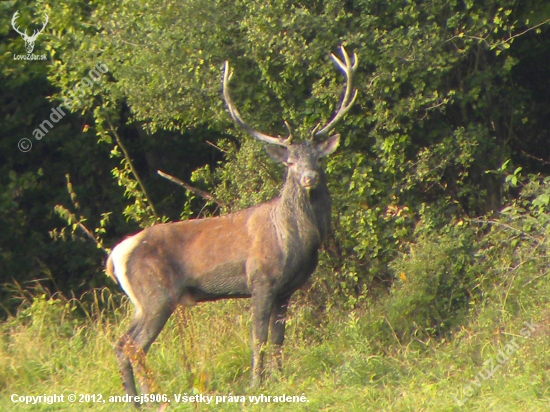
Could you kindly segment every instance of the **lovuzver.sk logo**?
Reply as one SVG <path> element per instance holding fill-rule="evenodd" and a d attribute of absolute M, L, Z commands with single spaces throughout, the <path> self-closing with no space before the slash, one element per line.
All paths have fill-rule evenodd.
<path fill-rule="evenodd" d="M 26 55 L 14 55 L 14 60 L 46 60 L 46 55 L 37 55 L 33 54 L 33 52 L 36 40 L 45 28 L 48 22 L 48 16 L 46 13 L 44 24 L 40 30 L 35 30 L 31 36 L 28 35 L 26 30 L 22 32 L 16 22 L 16 21 L 19 16 L 19 11 L 16 11 L 12 18 L 12 26 L 15 31 L 22 36 L 23 40 L 24 40 L 27 53 Z"/>

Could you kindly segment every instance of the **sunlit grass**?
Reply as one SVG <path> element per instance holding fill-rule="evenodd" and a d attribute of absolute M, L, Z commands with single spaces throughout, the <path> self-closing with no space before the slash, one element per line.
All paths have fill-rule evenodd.
<path fill-rule="evenodd" d="M 449 341 L 412 341 L 405 345 L 376 341 L 368 321 L 376 316 L 375 310 L 347 313 L 334 309 L 324 315 L 322 325 L 310 313 L 310 308 L 294 305 L 290 311 L 289 324 L 285 348 L 285 371 L 283 375 L 271 369 L 264 388 L 249 390 L 251 351 L 248 300 L 203 304 L 186 311 L 183 316 L 173 316 L 150 351 L 147 362 L 158 390 L 172 398 L 171 410 L 254 411 L 258 410 L 349 411 L 548 411 L 550 396 L 548 392 L 550 358 L 549 313 L 535 301 L 527 305 L 515 316 L 506 316 L 507 323 L 501 323 L 503 316 L 490 307 L 481 311 Z M 108 402 L 109 396 L 123 395 L 114 349 L 115 342 L 128 326 L 132 310 L 125 299 L 118 307 L 106 289 L 95 292 L 95 303 L 85 305 L 57 296 L 36 296 L 33 304 L 1 325 L 0 368 L 0 410 L 89 410 L 108 411 L 127 410 L 129 405 Z M 72 394 L 101 394 L 106 403 L 67 403 L 26 405 L 10 401 L 13 394 L 34 395 Z M 490 378 L 481 381 L 479 387 L 472 382 L 488 360 L 515 337 L 518 347 Z M 251 403 L 247 397 L 262 394 L 269 396 L 306 396 L 308 403 Z M 173 394 L 214 396 L 212 404 L 174 404 Z M 215 402 L 215 396 L 246 396 L 246 403 Z M 520 331 L 532 318 L 538 326 L 530 337 L 520 337 Z M 309 336 L 303 332 L 311 328 L 322 331 Z M 148 406 L 155 411 L 159 404 Z M 535 289 L 530 296 L 536 300 Z"/>

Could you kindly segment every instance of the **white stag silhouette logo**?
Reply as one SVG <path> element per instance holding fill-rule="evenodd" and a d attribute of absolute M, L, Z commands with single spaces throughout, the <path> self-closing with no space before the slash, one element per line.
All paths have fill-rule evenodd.
<path fill-rule="evenodd" d="M 48 14 L 45 15 L 45 22 L 40 30 L 34 30 L 33 36 L 28 36 L 26 30 L 23 33 L 16 24 L 16 20 L 19 16 L 19 11 L 16 11 L 13 16 L 12 21 L 12 26 L 16 32 L 20 34 L 24 40 L 27 53 L 31 54 L 33 51 L 37 37 L 42 33 L 48 22 Z"/>

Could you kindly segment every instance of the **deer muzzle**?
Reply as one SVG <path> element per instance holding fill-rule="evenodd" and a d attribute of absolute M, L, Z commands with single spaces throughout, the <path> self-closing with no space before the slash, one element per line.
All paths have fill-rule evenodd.
<path fill-rule="evenodd" d="M 319 173 L 314 171 L 308 171 L 303 173 L 301 179 L 300 178 L 300 183 L 304 188 L 308 189 L 315 188 L 318 184 L 320 179 L 319 178 Z"/>

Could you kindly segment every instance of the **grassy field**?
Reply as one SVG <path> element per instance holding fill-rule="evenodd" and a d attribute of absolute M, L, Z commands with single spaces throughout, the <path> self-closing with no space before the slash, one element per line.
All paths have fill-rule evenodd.
<path fill-rule="evenodd" d="M 173 316 L 147 357 L 150 376 L 159 394 L 166 394 L 171 401 L 169 410 L 256 411 L 263 410 L 334 411 L 550 411 L 549 376 L 550 352 L 548 299 L 550 284 L 542 277 L 524 288 L 521 294 L 514 297 L 514 314 L 504 309 L 506 300 L 512 300 L 512 289 L 496 291 L 490 304 L 473 306 L 468 322 L 446 339 L 412 339 L 403 343 L 396 334 L 392 343 L 380 335 L 378 325 L 389 322 L 374 304 L 361 311 L 330 310 L 315 314 L 309 305 L 297 301 L 290 312 L 285 350 L 285 371 L 282 376 L 273 370 L 265 387 L 253 391 L 248 388 L 251 358 L 248 301 L 228 301 L 200 305 L 185 312 L 184 316 Z M 110 402 L 110 396 L 124 395 L 113 348 L 116 341 L 128 325 L 132 310 L 125 299 L 119 305 L 105 288 L 89 294 L 86 304 L 56 296 L 38 295 L 19 314 L 1 325 L 0 366 L 0 410 L 5 411 L 26 411 L 88 410 L 107 411 L 130 410 L 129 404 Z M 55 395 L 64 395 L 64 402 L 28 404 L 12 400 L 25 400 L 19 396 Z M 176 402 L 176 396 L 202 395 L 213 398 L 196 398 L 197 402 Z M 282 395 L 295 396 L 303 402 L 277 402 Z M 77 395 L 77 403 L 68 402 L 69 393 Z M 147 410 L 158 410 L 159 403 L 148 405 Z"/>

